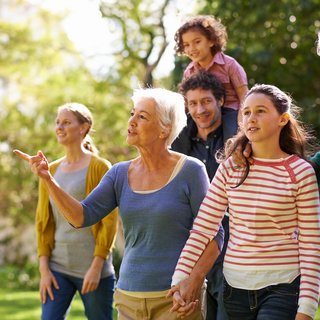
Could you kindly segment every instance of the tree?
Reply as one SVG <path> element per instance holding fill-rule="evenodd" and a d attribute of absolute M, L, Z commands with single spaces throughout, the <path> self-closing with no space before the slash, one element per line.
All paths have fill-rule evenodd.
<path fill-rule="evenodd" d="M 157 1 L 147 0 L 132 0 L 134 1 L 122 0 L 113 1 L 107 0 L 102 0 L 100 7 L 101 13 L 106 19 L 110 19 L 114 24 L 114 29 L 121 29 L 121 35 L 119 39 L 119 43 L 114 44 L 117 49 L 114 55 L 116 59 L 119 75 L 121 77 L 128 74 L 128 69 L 134 75 L 141 79 L 143 87 L 153 86 L 153 71 L 157 66 L 167 47 L 168 43 L 163 17 L 169 8 L 170 0 Z"/>
<path fill-rule="evenodd" d="M 82 58 L 68 38 L 62 28 L 62 16 L 55 15 L 28 1 L 7 1 L 0 2 L 0 99 L 1 103 L 0 114 L 0 219 L 6 218 L 6 228 L 0 227 L 0 247 L 8 248 L 8 244 L 13 245 L 13 240 L 23 234 L 27 224 L 33 223 L 37 197 L 37 180 L 24 163 L 12 154 L 12 149 L 18 148 L 33 154 L 39 149 L 43 150 L 50 161 L 59 157 L 62 153 L 62 147 L 57 144 L 54 132 L 54 125 L 57 106 L 69 101 L 75 101 L 86 104 L 92 111 L 96 121 L 96 132 L 93 138 L 103 156 L 113 162 L 127 158 L 134 152 L 125 145 L 126 125 L 130 108 L 128 91 L 122 90 L 121 81 L 114 81 L 111 76 L 98 82 L 87 69 Z M 17 243 L 7 251 L 17 253 L 17 262 L 23 263 L 27 252 Z"/>
<path fill-rule="evenodd" d="M 320 58 L 316 54 L 315 43 L 320 26 L 319 13 L 320 5 L 318 0 L 275 0 L 267 1 L 259 0 L 255 1 L 245 0 L 225 1 L 207 0 L 198 2 L 202 4 L 202 8 L 199 12 L 203 14 L 211 14 L 220 18 L 227 28 L 229 39 L 226 52 L 238 60 L 246 70 L 250 86 L 256 83 L 268 83 L 273 84 L 290 93 L 303 110 L 302 119 L 316 129 L 320 139 L 320 101 L 319 97 L 320 87 Z"/>

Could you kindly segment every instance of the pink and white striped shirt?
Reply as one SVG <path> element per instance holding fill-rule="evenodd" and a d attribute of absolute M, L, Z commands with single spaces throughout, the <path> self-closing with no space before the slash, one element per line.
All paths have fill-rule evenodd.
<path fill-rule="evenodd" d="M 245 170 L 237 167 L 231 158 L 220 165 L 200 208 L 188 240 L 180 256 L 172 281 L 173 285 L 188 277 L 192 269 L 209 242 L 218 231 L 220 222 L 227 207 L 229 207 L 230 221 L 230 237 L 224 261 L 224 272 L 229 274 L 236 273 L 253 274 L 258 270 L 261 274 L 265 273 L 270 281 L 270 285 L 278 283 L 277 271 L 288 270 L 288 277 L 285 282 L 290 282 L 293 273 L 301 274 L 299 301 L 299 307 L 298 311 L 314 317 L 318 306 L 319 298 L 320 258 L 319 191 L 314 171 L 310 164 L 293 154 L 285 159 L 270 160 L 262 159 L 254 159 L 254 163 L 250 168 L 248 176 L 241 186 L 234 188 Z M 245 281 L 248 285 L 247 290 L 260 289 L 258 283 L 251 283 L 252 279 L 248 277 Z M 274 270 L 275 279 L 271 279 Z"/>

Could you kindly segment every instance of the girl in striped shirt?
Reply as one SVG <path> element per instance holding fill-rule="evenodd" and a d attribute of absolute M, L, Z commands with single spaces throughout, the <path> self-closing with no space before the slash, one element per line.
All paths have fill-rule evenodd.
<path fill-rule="evenodd" d="M 263 320 L 308 320 L 314 318 L 319 302 L 320 257 L 319 196 L 316 178 L 313 168 L 306 159 L 305 149 L 310 137 L 292 114 L 297 110 L 290 97 L 275 86 L 260 84 L 253 87 L 248 93 L 241 109 L 242 119 L 241 129 L 238 134 L 226 147 L 224 153 L 225 161 L 221 163 L 200 208 L 188 240 L 181 254 L 174 273 L 171 292 L 174 296 L 174 304 L 181 303 L 179 291 L 185 300 L 191 301 L 197 299 L 186 292 L 186 287 L 194 277 L 195 267 L 207 245 L 218 231 L 220 222 L 228 206 L 230 215 L 230 237 L 224 263 L 224 302 L 230 320 Z M 252 147 L 253 164 L 244 168 L 238 167 L 231 156 L 238 146 L 245 146 L 249 141 Z"/>

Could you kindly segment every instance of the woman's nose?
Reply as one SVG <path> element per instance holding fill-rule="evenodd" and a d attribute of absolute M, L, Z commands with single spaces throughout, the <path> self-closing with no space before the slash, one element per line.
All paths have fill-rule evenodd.
<path fill-rule="evenodd" d="M 135 118 L 133 114 L 128 120 L 128 124 L 130 125 L 134 125 L 135 123 Z"/>

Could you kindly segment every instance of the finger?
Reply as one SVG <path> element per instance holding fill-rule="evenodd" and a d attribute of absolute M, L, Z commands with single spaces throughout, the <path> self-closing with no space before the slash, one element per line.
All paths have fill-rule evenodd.
<path fill-rule="evenodd" d="M 246 158 L 250 157 L 252 150 L 251 144 L 249 143 L 247 143 L 244 149 L 243 154 Z"/>
<path fill-rule="evenodd" d="M 47 290 L 49 296 L 51 301 L 55 300 L 54 299 L 54 295 L 52 290 L 50 286 Z"/>
<path fill-rule="evenodd" d="M 55 277 L 53 275 L 52 280 L 53 284 L 55 289 L 59 290 L 60 289 L 57 281 Z"/>
<path fill-rule="evenodd" d="M 197 309 L 198 305 L 198 303 L 194 302 L 188 311 L 186 311 L 185 316 L 189 316 Z"/>
<path fill-rule="evenodd" d="M 46 302 L 46 290 L 40 289 L 40 299 L 42 304 L 45 304 Z"/>
<path fill-rule="evenodd" d="M 89 286 L 87 282 L 85 281 L 84 280 L 81 292 L 82 294 L 86 294 L 88 291 L 88 286 Z"/>
<path fill-rule="evenodd" d="M 198 303 L 196 302 L 190 302 L 189 304 L 184 307 L 181 307 L 177 312 L 178 315 L 182 318 L 183 318 L 190 315 L 194 312 L 197 307 Z"/>
<path fill-rule="evenodd" d="M 37 153 L 37 155 L 43 159 L 44 160 L 46 160 L 46 158 L 42 151 L 40 149 Z"/>
<path fill-rule="evenodd" d="M 184 306 L 186 303 L 182 297 L 181 296 L 179 291 L 176 291 L 173 296 L 174 298 L 176 304 L 177 302 L 180 306 Z"/>
<path fill-rule="evenodd" d="M 179 287 L 177 286 L 175 286 L 171 288 L 167 294 L 166 298 L 172 297 L 175 292 L 178 291 L 179 291 Z"/>
<path fill-rule="evenodd" d="M 171 314 L 172 313 L 178 311 L 181 307 L 178 303 L 174 303 L 173 307 L 170 309 Z"/>
<path fill-rule="evenodd" d="M 22 159 L 28 161 L 30 160 L 31 156 L 17 149 L 14 149 L 13 152 Z"/>

